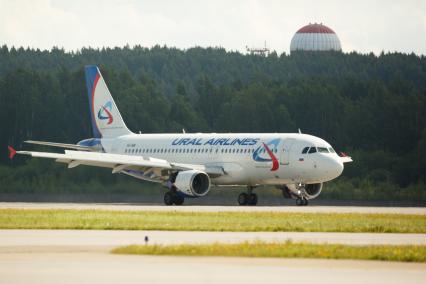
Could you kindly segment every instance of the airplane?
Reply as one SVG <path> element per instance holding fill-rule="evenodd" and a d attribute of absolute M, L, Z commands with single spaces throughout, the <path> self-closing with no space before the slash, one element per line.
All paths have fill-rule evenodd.
<path fill-rule="evenodd" d="M 113 174 L 122 173 L 138 179 L 162 184 L 168 188 L 164 196 L 164 204 L 169 205 L 183 205 L 185 198 L 197 198 L 207 196 L 212 186 L 245 186 L 248 190 L 238 195 L 238 205 L 256 205 L 258 201 L 257 194 L 252 191 L 259 186 L 272 185 L 282 190 L 284 198 L 295 199 L 298 206 L 308 205 L 308 200 L 316 198 L 322 191 L 324 183 L 340 176 L 344 168 L 344 163 L 352 162 L 351 156 L 337 154 L 330 144 L 320 138 L 310 135 L 300 133 L 184 133 L 158 134 L 135 134 L 128 129 L 97 66 L 91 65 L 85 67 L 85 74 L 89 103 L 93 137 L 71 144 L 29 140 L 25 143 L 64 148 L 64 153 L 25 151 L 17 151 L 9 146 L 9 155 L 11 160 L 15 154 L 29 155 L 33 157 L 53 159 L 58 162 L 67 164 L 69 169 L 82 165 L 110 168 Z"/>

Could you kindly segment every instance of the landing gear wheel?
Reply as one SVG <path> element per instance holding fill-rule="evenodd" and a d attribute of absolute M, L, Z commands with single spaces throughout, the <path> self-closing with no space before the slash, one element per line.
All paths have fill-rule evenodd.
<path fill-rule="evenodd" d="M 184 202 L 184 197 L 177 195 L 175 195 L 175 197 L 174 204 L 177 205 L 182 205 Z"/>
<path fill-rule="evenodd" d="M 239 193 L 238 200 L 238 204 L 242 206 L 247 205 L 249 200 L 249 195 L 246 193 L 241 193 L 240 195 Z"/>
<path fill-rule="evenodd" d="M 257 205 L 258 199 L 257 194 L 253 193 L 252 193 L 248 195 L 248 205 L 253 206 Z"/>
<path fill-rule="evenodd" d="M 169 191 L 170 192 L 166 192 L 164 196 L 164 201 L 165 205 L 169 206 L 172 205 L 173 205 L 174 201 L 174 193 L 173 193 Z"/>
<path fill-rule="evenodd" d="M 296 205 L 299 206 L 304 206 L 308 205 L 308 200 L 304 198 L 300 198 L 296 199 Z"/>

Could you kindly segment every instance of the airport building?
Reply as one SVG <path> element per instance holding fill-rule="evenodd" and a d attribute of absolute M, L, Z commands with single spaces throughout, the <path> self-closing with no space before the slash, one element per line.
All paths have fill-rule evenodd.
<path fill-rule="evenodd" d="M 301 28 L 296 32 L 291 41 L 290 48 L 290 52 L 301 50 L 308 51 L 341 51 L 341 44 L 339 39 L 336 33 L 330 28 L 326 26 L 321 23 L 320 24 L 314 23 L 305 26 Z"/>

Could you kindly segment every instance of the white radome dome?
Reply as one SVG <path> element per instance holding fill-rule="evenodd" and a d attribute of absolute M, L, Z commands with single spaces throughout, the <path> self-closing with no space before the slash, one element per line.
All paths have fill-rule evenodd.
<path fill-rule="evenodd" d="M 291 52 L 299 50 L 312 51 L 342 51 L 340 41 L 338 37 L 334 31 L 328 27 L 322 24 L 318 24 L 314 23 L 303 27 L 296 32 L 291 41 L 290 48 Z"/>

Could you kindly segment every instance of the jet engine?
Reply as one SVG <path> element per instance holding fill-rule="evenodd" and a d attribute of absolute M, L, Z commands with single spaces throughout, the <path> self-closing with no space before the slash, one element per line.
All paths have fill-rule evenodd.
<path fill-rule="evenodd" d="M 204 172 L 195 170 L 188 170 L 186 171 L 182 171 L 177 174 L 174 184 L 178 191 L 186 195 L 194 197 L 200 197 L 204 196 L 209 192 L 210 188 L 210 179 L 208 175 Z"/>
<path fill-rule="evenodd" d="M 317 197 L 321 192 L 323 187 L 323 183 L 317 183 L 315 184 L 305 184 L 304 186 L 300 186 L 298 187 L 294 184 L 289 184 L 284 188 L 283 193 L 285 198 L 298 198 L 303 196 L 304 198 L 309 199 L 313 199 Z"/>
<path fill-rule="evenodd" d="M 317 197 L 321 192 L 323 187 L 323 183 L 318 183 L 314 184 L 306 184 L 303 189 L 303 187 L 300 189 L 303 190 L 304 194 L 307 199 L 313 199 Z"/>

